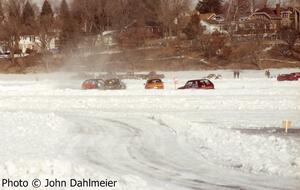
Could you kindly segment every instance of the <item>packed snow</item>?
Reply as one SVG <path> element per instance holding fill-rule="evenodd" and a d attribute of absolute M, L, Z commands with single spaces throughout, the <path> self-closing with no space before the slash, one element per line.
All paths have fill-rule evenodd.
<path fill-rule="evenodd" d="M 264 71 L 242 70 L 240 79 L 233 79 L 232 71 L 218 70 L 216 71 L 165 72 L 165 90 L 144 90 L 144 80 L 124 80 L 127 86 L 126 90 L 107 91 L 95 90 L 81 90 L 80 86 L 84 79 L 75 73 L 30 74 L 26 75 L 0 75 L 0 133 L 1 137 L 0 158 L 0 179 L 20 180 L 47 179 L 67 180 L 71 178 L 99 180 L 117 180 L 117 186 L 113 188 L 106 187 L 101 189 L 132 190 L 168 190 L 205 189 L 209 190 L 222 189 L 244 189 L 249 190 L 278 189 L 296 190 L 300 189 L 300 81 L 279 82 L 274 78 L 269 79 L 264 76 Z M 213 80 L 216 90 L 174 90 L 190 79 L 201 78 L 211 73 L 220 74 L 224 77 L 218 80 Z M 281 130 L 283 120 L 291 120 L 293 132 L 286 134 Z M 300 69 L 275 69 L 270 71 L 274 77 L 280 73 L 299 71 Z M 52 189 L 77 189 L 69 187 L 53 187 Z M 19 189 L 8 187 L 1 187 L 1 189 Z M 174 78 L 178 81 L 177 85 L 173 84 Z M 31 185 L 28 189 L 34 189 Z"/>

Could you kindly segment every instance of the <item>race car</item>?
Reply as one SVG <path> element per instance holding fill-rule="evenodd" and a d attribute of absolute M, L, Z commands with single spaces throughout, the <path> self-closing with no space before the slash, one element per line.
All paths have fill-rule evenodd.
<path fill-rule="evenodd" d="M 104 80 L 100 79 L 90 79 L 86 80 L 82 83 L 81 88 L 85 90 L 92 89 L 103 89 L 104 87 Z"/>
<path fill-rule="evenodd" d="M 105 81 L 104 84 L 104 89 L 107 90 L 115 90 L 126 89 L 126 87 L 125 83 L 123 83 L 120 79 L 114 78 L 116 79 L 110 79 Z"/>
<path fill-rule="evenodd" d="M 160 79 L 150 79 L 146 82 L 145 87 L 145 89 L 164 89 L 164 84 L 162 80 Z"/>
<path fill-rule="evenodd" d="M 126 87 L 125 83 L 124 83 L 118 79 L 110 79 L 106 80 L 100 79 L 87 79 L 89 80 L 85 80 L 82 84 L 82 89 L 88 90 L 89 89 L 94 89 L 107 90 L 111 90 L 126 89 Z"/>
<path fill-rule="evenodd" d="M 206 79 L 199 79 L 195 80 L 190 80 L 183 86 L 177 89 L 215 89 L 215 86 L 214 85 L 210 80 Z"/>
<path fill-rule="evenodd" d="M 277 78 L 278 81 L 297 81 L 298 79 L 298 77 L 292 74 L 280 74 L 282 75 L 278 75 Z"/>
<path fill-rule="evenodd" d="M 190 80 L 183 86 L 177 89 L 214 89 L 214 85 L 210 80 L 206 79 L 197 79 L 195 80 Z"/>

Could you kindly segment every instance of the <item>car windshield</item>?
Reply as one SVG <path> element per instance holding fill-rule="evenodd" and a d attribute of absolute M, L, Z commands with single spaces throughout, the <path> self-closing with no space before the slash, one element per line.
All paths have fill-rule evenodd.
<path fill-rule="evenodd" d="M 116 84 L 118 83 L 118 80 L 116 79 L 114 80 L 109 80 L 104 83 L 111 85 L 114 84 Z"/>
<path fill-rule="evenodd" d="M 193 85 L 193 81 L 190 81 L 186 83 L 186 87 L 192 87 Z"/>
<path fill-rule="evenodd" d="M 156 80 L 150 80 L 149 83 L 160 83 L 162 81 L 158 79 L 154 79 Z"/>

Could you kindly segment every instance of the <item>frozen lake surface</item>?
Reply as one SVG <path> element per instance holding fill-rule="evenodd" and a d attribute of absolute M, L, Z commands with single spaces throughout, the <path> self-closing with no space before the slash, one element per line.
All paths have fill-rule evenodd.
<path fill-rule="evenodd" d="M 20 179 L 49 178 L 68 179 L 72 178 L 109 179 L 118 181 L 117 187 L 106 189 L 127 190 L 172 190 L 201 189 L 207 190 L 240 189 L 255 190 L 272 189 L 299 190 L 300 186 L 300 81 L 282 82 L 264 77 L 264 71 L 242 71 L 240 79 L 233 79 L 232 71 L 218 71 L 168 72 L 165 80 L 166 90 L 144 90 L 144 80 L 125 80 L 127 90 L 118 91 L 80 90 L 82 79 L 76 78 L 74 73 L 35 74 L 29 75 L 0 75 L 0 133 L 1 137 L 0 158 L 0 178 Z M 220 74 L 224 77 L 220 80 L 213 80 L 216 90 L 174 90 L 173 77 L 179 81 L 178 87 L 182 85 L 189 79 L 200 78 L 210 73 Z M 288 135 L 283 133 L 282 120 L 291 120 L 293 128 Z M 300 69 L 284 69 L 282 70 L 271 70 L 272 75 L 296 71 Z M 57 189 L 75 189 L 73 188 L 53 188 Z"/>

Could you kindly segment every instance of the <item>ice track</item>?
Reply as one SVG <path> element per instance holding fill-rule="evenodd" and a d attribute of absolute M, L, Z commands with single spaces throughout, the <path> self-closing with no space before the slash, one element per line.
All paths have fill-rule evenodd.
<path fill-rule="evenodd" d="M 127 80 L 128 89 L 124 91 L 83 91 L 79 89 L 82 80 L 73 78 L 64 74 L 36 75 L 0 75 L 0 177 L 16 179 L 53 178 L 63 179 L 76 178 L 107 179 L 118 180 L 118 186 L 112 190 L 260 190 L 300 190 L 300 137 L 298 133 L 284 135 L 279 132 L 273 133 L 268 131 L 280 128 L 282 120 L 289 119 L 296 130 L 300 129 L 300 81 L 279 83 L 273 79 L 265 79 L 262 71 L 243 71 L 241 80 L 233 80 L 231 71 L 214 71 L 225 76 L 222 80 L 215 81 L 216 91 L 182 91 L 174 90 L 173 77 L 177 77 L 181 86 L 188 79 L 206 75 L 209 73 L 189 72 L 167 73 L 165 81 L 167 89 L 160 91 L 144 91 L 143 86 L 144 81 L 134 80 Z M 271 73 L 293 72 L 278 70 Z"/>
<path fill-rule="evenodd" d="M 277 177 L 274 184 L 274 176 L 265 176 L 262 174 L 254 175 L 240 170 L 242 166 L 226 166 L 214 161 L 208 154 L 213 150 L 203 144 L 193 141 L 191 131 L 193 127 L 186 122 L 178 119 L 167 116 L 153 116 L 133 115 L 130 117 L 116 117 L 112 113 L 110 117 L 106 114 L 109 117 L 97 116 L 90 117 L 85 115 L 69 116 L 64 117 L 71 121 L 76 121 L 77 132 L 83 136 L 78 139 L 77 143 L 80 148 L 74 147 L 78 152 L 78 156 L 85 155 L 85 159 L 92 164 L 98 169 L 113 176 L 125 176 L 129 173 L 134 176 L 142 176 L 149 186 L 149 184 L 156 184 L 167 189 L 269 189 L 296 189 L 300 183 L 297 179 L 291 180 L 286 177 Z M 175 123 L 180 125 L 180 127 L 175 127 Z"/>

